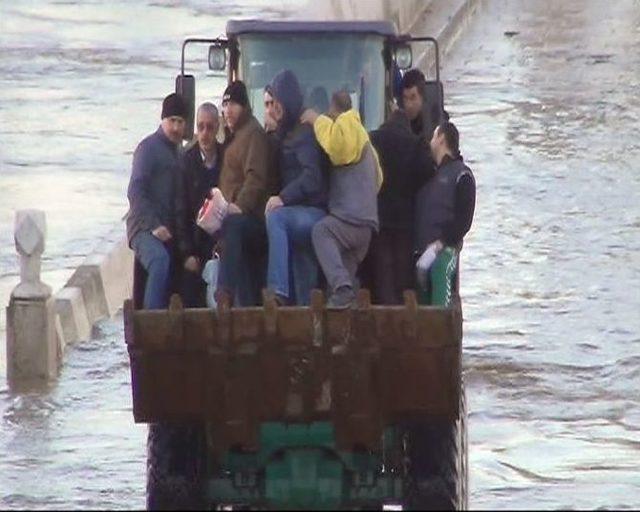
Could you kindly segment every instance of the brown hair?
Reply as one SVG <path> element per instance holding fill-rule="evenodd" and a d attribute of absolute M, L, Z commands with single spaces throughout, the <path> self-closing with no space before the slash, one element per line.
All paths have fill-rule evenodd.
<path fill-rule="evenodd" d="M 350 95 L 347 91 L 341 90 L 333 93 L 331 101 L 334 107 L 339 113 L 343 113 L 348 111 L 352 109 L 352 103 Z"/>

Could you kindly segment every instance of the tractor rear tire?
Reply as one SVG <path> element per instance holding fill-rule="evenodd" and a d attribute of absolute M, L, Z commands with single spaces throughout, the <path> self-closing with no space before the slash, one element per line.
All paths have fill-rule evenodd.
<path fill-rule="evenodd" d="M 466 510 L 468 506 L 468 470 L 466 400 L 464 385 L 461 390 L 460 409 L 460 418 L 454 421 L 444 420 L 436 420 L 408 425 L 405 430 L 405 457 L 407 466 L 404 510 Z"/>
<path fill-rule="evenodd" d="M 205 508 L 204 486 L 206 443 L 204 427 L 199 425 L 158 423 L 149 425 L 147 448 L 147 510 L 200 510 Z"/>

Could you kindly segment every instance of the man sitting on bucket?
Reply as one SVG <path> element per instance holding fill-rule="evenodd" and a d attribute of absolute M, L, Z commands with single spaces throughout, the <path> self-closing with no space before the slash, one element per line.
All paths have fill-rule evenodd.
<path fill-rule="evenodd" d="M 376 153 L 357 111 L 353 110 L 350 95 L 345 90 L 334 94 L 331 101 L 329 116 L 319 115 L 310 109 L 303 114 L 303 121 L 313 124 L 317 140 L 329 157 L 332 165 L 329 178 L 329 215 L 320 220 L 313 228 L 312 237 L 315 251 L 328 283 L 331 294 L 327 305 L 333 308 L 347 308 L 354 302 L 356 286 L 356 272 L 367 253 L 373 232 L 378 230 L 377 194 L 382 184 L 382 174 Z"/>
<path fill-rule="evenodd" d="M 201 276 L 203 268 L 212 257 L 215 239 L 196 224 L 197 216 L 204 201 L 211 193 L 212 188 L 217 187 L 223 159 L 223 145 L 218 142 L 216 137 L 219 129 L 219 113 L 217 107 L 207 101 L 198 108 L 196 116 L 196 130 L 197 138 L 194 144 L 185 150 L 183 157 L 183 176 L 181 193 L 184 200 L 182 212 L 178 212 L 178 246 L 182 262 L 181 294 L 186 307 L 195 308 L 205 306 L 206 285 Z"/>
<path fill-rule="evenodd" d="M 131 178 L 128 189 L 128 198 L 130 206 L 126 222 L 129 245 L 134 250 L 136 258 L 146 271 L 147 275 L 143 304 L 145 309 L 163 309 L 168 306 L 171 281 L 171 266 L 173 262 L 175 249 L 174 238 L 177 221 L 177 211 L 181 209 L 177 204 L 182 198 L 176 193 L 181 177 L 181 165 L 179 153 L 179 146 L 183 138 L 187 107 L 182 97 L 174 93 L 165 97 L 162 107 L 161 124 L 157 131 L 147 137 L 139 144 L 134 153 Z"/>
<path fill-rule="evenodd" d="M 223 96 L 223 111 L 226 124 L 232 138 L 226 147 L 218 186 L 228 205 L 220 232 L 222 248 L 218 281 L 218 295 L 226 294 L 241 307 L 253 306 L 259 304 L 265 265 L 264 256 L 267 244 L 264 216 L 265 205 L 274 180 L 271 173 L 269 143 L 264 129 L 252 113 L 246 88 L 243 82 L 235 81 L 228 86 Z"/>
<path fill-rule="evenodd" d="M 284 70 L 275 76 L 270 86 L 274 105 L 273 112 L 279 144 L 276 154 L 281 186 L 279 193 L 270 198 L 266 206 L 266 220 L 269 243 L 269 257 L 267 279 L 267 287 L 273 291 L 280 305 L 309 305 L 311 290 L 318 285 L 318 265 L 312 244 L 311 233 L 315 224 L 326 215 L 327 184 L 322 166 L 323 156 L 311 127 L 300 122 L 303 105 L 303 95 L 296 75 L 291 70 Z"/>

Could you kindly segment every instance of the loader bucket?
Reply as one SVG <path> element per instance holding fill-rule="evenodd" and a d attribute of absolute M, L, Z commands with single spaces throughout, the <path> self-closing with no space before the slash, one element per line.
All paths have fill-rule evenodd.
<path fill-rule="evenodd" d="M 378 449 L 385 427 L 404 421 L 434 416 L 456 418 L 459 412 L 462 325 L 459 299 L 455 298 L 451 307 L 419 306 L 414 292 L 406 291 L 404 306 L 371 306 L 368 291 L 360 291 L 356 308 L 341 311 L 325 309 L 323 293 L 315 290 L 311 307 L 278 307 L 274 297 L 265 295 L 263 308 L 230 308 L 228 304 L 219 304 L 217 309 L 184 309 L 178 296 L 173 296 L 169 310 L 149 311 L 135 310 L 130 300 L 124 307 L 125 333 L 131 364 L 134 419 L 139 423 L 202 421 L 214 426 L 220 434 L 221 450 L 235 448 L 258 450 L 260 425 L 266 423 L 308 423 L 328 421 L 334 425 L 338 449 Z"/>

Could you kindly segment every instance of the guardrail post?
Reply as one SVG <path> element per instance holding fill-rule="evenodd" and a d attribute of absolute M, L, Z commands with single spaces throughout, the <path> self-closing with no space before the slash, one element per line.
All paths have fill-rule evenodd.
<path fill-rule="evenodd" d="M 37 210 L 23 210 L 17 212 L 15 218 L 14 239 L 20 262 L 20 282 L 12 292 L 9 305 L 6 311 L 7 317 L 7 377 L 10 382 L 25 380 L 48 380 L 57 376 L 60 356 L 55 327 L 55 303 L 49 286 L 41 282 L 40 276 L 41 268 L 41 258 L 45 248 L 46 228 L 45 212 Z"/>

